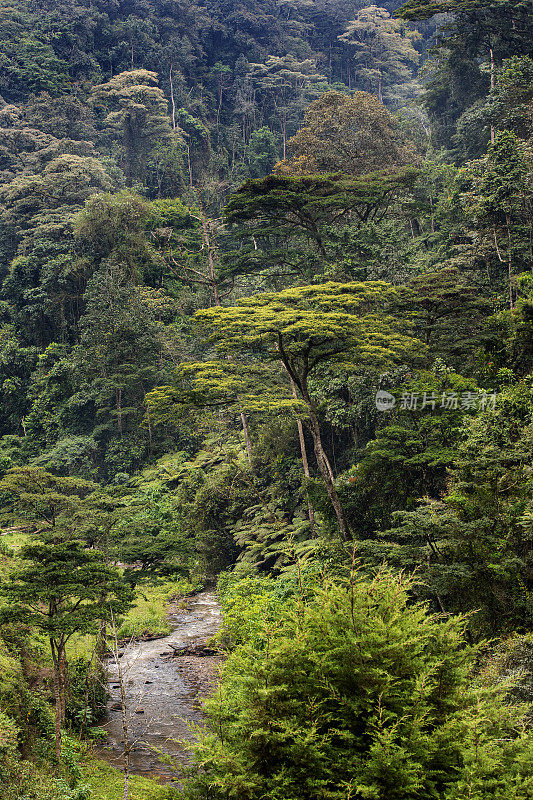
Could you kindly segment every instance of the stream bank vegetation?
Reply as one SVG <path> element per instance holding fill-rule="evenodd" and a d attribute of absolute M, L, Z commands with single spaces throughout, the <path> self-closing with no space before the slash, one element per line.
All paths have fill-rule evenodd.
<path fill-rule="evenodd" d="M 16 0 L 0 5 L 0 386 L 0 776 L 4 800 L 119 800 L 164 800 L 171 796 L 240 800 L 398 800 L 531 799 L 533 448 L 533 14 L 523 0 L 368 2 L 250 0 L 168 1 Z M 112 619 L 119 639 L 166 634 L 173 599 L 217 582 L 224 620 L 216 642 L 228 657 L 179 789 L 119 774 L 90 755 L 107 700 L 102 664 Z"/>
<path fill-rule="evenodd" d="M 509 685 L 498 684 L 488 672 L 482 646 L 467 643 L 465 618 L 429 614 L 425 603 L 412 603 L 410 581 L 382 570 L 371 580 L 355 575 L 331 583 L 320 575 L 305 581 L 285 604 L 265 603 L 264 594 L 273 593 L 274 587 L 264 586 L 253 598 L 255 617 L 244 614 L 249 627 L 252 618 L 254 628 L 232 652 L 222 670 L 220 687 L 206 703 L 207 726 L 199 731 L 191 765 L 186 770 L 185 796 L 189 798 L 241 796 L 302 798 L 326 796 L 333 798 L 359 797 L 430 796 L 443 798 L 488 797 L 491 792 L 519 799 L 532 796 L 531 743 L 525 719 L 526 707 L 511 702 Z M 230 625 L 221 632 L 222 639 L 233 638 L 233 621 L 241 615 L 233 599 L 228 601 Z"/>

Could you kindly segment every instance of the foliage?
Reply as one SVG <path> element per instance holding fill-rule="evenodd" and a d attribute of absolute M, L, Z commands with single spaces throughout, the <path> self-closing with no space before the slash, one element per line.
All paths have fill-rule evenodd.
<path fill-rule="evenodd" d="M 218 755 L 234 740 L 231 758 L 202 796 L 360 796 L 519 797 L 530 791 L 521 739 L 478 718 L 475 747 L 467 705 L 480 685 L 481 694 L 528 662 L 533 504 L 531 493 L 531 373 L 533 365 L 532 194 L 532 15 L 527 0 L 412 0 L 374 5 L 371 0 L 179 0 L 19 0 L 0 4 L 0 501 L 2 592 L 22 614 L 16 619 L 2 606 L 0 717 L 2 791 L 8 800 L 79 800 L 88 793 L 111 800 L 125 795 L 118 776 L 92 761 L 67 737 L 62 759 L 53 756 L 48 684 L 56 696 L 56 741 L 66 720 L 87 734 L 99 705 L 97 660 L 86 649 L 110 615 L 103 596 L 109 590 L 124 636 L 164 633 L 169 595 L 196 589 L 218 578 L 225 619 L 218 640 L 244 669 L 229 676 L 228 715 L 243 736 L 208 742 Z M 468 636 L 499 635 L 511 638 L 482 651 L 469 687 L 458 682 L 466 705 L 428 733 L 423 719 L 392 710 L 401 748 L 384 716 L 368 734 L 364 756 L 334 725 L 349 706 L 329 672 L 318 688 L 322 704 L 305 708 L 301 665 L 318 664 L 303 648 L 303 621 L 319 617 L 317 586 L 353 571 L 354 551 L 361 575 L 372 576 L 379 566 L 416 575 L 393 620 L 391 629 L 413 625 L 404 653 L 430 624 L 415 603 L 422 598 L 454 628 L 453 614 L 468 613 Z M 274 646 L 281 694 L 294 684 L 302 693 L 290 699 L 293 716 L 272 717 L 269 744 L 249 727 L 278 709 L 280 694 L 252 685 L 266 648 Z M 337 656 L 352 639 L 351 633 L 331 649 L 309 633 L 319 667 L 344 670 Z M 174 791 L 132 781 L 131 797 L 164 797 Z M 359 784 L 342 786 L 344 771 L 358 759 Z M 379 390 L 391 393 L 395 408 L 383 412 L 375 400 Z M 45 628 L 52 635 L 55 664 L 46 657 Z M 437 732 L 447 741 L 428 764 Z M 432 679 L 419 677 L 425 704 Z M 273 766 L 258 778 L 258 757 Z M 338 769 L 331 759 L 349 742 Z M 494 409 L 479 398 L 499 394 Z M 385 606 L 372 617 L 378 633 Z M 325 719 L 320 735 L 308 719 Z M 291 760 L 298 748 L 302 780 Z M 135 589 L 136 605 L 126 612 L 127 599 Z M 439 757 L 441 773 L 427 785 Z M 440 399 L 466 396 L 470 405 Z"/>
<path fill-rule="evenodd" d="M 304 125 L 287 144 L 291 157 L 286 166 L 290 173 L 294 168 L 301 173 L 316 172 L 325 173 L 339 171 L 347 175 L 368 173 L 378 169 L 395 168 L 413 161 L 415 155 L 411 146 L 403 140 L 395 119 L 380 102 L 377 98 L 365 92 L 357 92 L 351 97 L 334 91 L 326 93 L 312 103 L 306 111 Z M 281 171 L 286 165 L 280 164 Z"/>
<path fill-rule="evenodd" d="M 424 595 L 433 597 L 437 606 L 446 611 L 470 610 L 476 612 L 471 621 L 472 628 L 485 633 L 527 629 L 531 618 L 531 599 L 527 586 L 530 574 L 530 530 L 522 523 L 531 490 L 528 474 L 528 455 L 531 426 L 530 392 L 525 386 L 502 391 L 496 408 L 477 415 L 466 427 L 464 440 L 459 443 L 446 492 L 441 500 L 426 498 L 417 510 L 395 513 L 399 525 L 386 533 L 384 549 L 390 562 L 411 569 L 416 568 Z"/>
<path fill-rule="evenodd" d="M 478 230 L 478 248 L 489 239 L 486 245 L 492 252 L 493 269 L 506 270 L 510 308 L 514 309 L 515 295 L 515 273 L 524 271 L 530 255 L 528 244 L 523 233 L 531 229 L 532 219 L 532 193 L 528 181 L 528 164 L 524 146 L 514 133 L 502 131 L 497 134 L 481 164 L 472 164 L 470 171 L 473 189 L 464 193 L 464 205 L 469 204 L 475 220 L 475 226 Z"/>
<path fill-rule="evenodd" d="M 408 83 L 414 66 L 419 61 L 419 55 L 412 43 L 418 35 L 405 27 L 400 20 L 392 19 L 387 9 L 371 5 L 358 12 L 355 19 L 349 22 L 346 32 L 339 39 L 353 46 L 356 73 L 361 82 L 377 89 L 378 100 L 382 102 L 384 91 L 384 85 L 402 83 Z"/>
<path fill-rule="evenodd" d="M 444 24 L 437 25 L 437 48 L 439 57 L 427 85 L 425 100 L 427 108 L 434 126 L 433 136 L 435 141 L 448 147 L 454 144 L 454 135 L 462 115 L 469 112 L 477 102 L 486 98 L 490 90 L 491 81 L 488 73 L 512 56 L 531 56 L 532 24 L 529 8 L 522 2 L 501 2 L 494 0 L 483 6 L 470 1 L 436 2 L 424 0 L 408 0 L 397 13 L 406 20 L 428 19 L 438 14 L 452 14 L 451 19 L 443 18 Z"/>
<path fill-rule="evenodd" d="M 371 365 L 384 367 L 402 358 L 410 358 L 422 345 L 402 332 L 403 325 L 391 315 L 379 317 L 375 314 L 376 306 L 386 307 L 396 293 L 391 286 L 377 282 L 338 284 L 329 282 L 318 286 L 306 286 L 277 293 L 266 293 L 241 300 L 236 307 L 215 307 L 196 314 L 223 355 L 231 355 L 245 348 L 252 351 L 260 348 L 267 360 L 279 360 L 294 390 L 294 399 L 290 399 L 288 389 L 278 398 L 269 394 L 259 396 L 242 393 L 243 383 L 230 384 L 229 389 L 246 406 L 251 403 L 259 410 L 268 411 L 290 407 L 298 408 L 301 401 L 312 438 L 317 466 L 335 512 L 342 537 L 348 538 L 347 525 L 334 483 L 332 470 L 323 446 L 316 404 L 308 382 L 324 363 L 355 373 Z M 196 373 L 194 381 L 199 392 L 205 392 L 205 384 L 211 382 L 220 387 L 220 370 L 225 371 L 228 361 L 208 365 L 215 373 L 205 376 L 204 364 L 186 365 Z M 148 401 L 154 409 L 162 405 L 165 414 L 174 396 L 164 390 L 149 396 Z M 308 310 L 311 302 L 314 310 Z"/>
<path fill-rule="evenodd" d="M 136 180 L 142 184 L 146 181 L 150 158 L 158 157 L 157 148 L 159 144 L 176 147 L 181 140 L 176 132 L 172 130 L 167 113 L 167 104 L 163 91 L 157 87 L 157 74 L 146 70 L 131 70 L 115 76 L 107 82 L 93 89 L 92 101 L 95 106 L 105 109 L 104 126 L 117 131 L 120 150 L 120 159 L 129 187 Z M 179 184 L 179 166 L 174 188 Z M 177 151 L 175 157 L 180 158 Z"/>
<path fill-rule="evenodd" d="M 9 603 L 2 610 L 3 621 L 14 619 L 46 636 L 49 642 L 53 665 L 56 709 L 56 759 L 61 758 L 61 728 L 66 719 L 67 669 L 66 645 L 75 633 L 98 633 L 103 622 L 124 611 L 130 603 L 131 595 L 119 572 L 107 563 L 104 554 L 87 546 L 77 529 L 79 522 L 90 513 L 90 506 L 84 505 L 85 496 L 96 487 L 87 481 L 57 477 L 39 468 L 10 469 L 0 484 L 0 490 L 13 497 L 13 502 L 35 527 L 42 526 L 19 552 L 21 564 L 1 586 L 1 594 Z"/>
<path fill-rule="evenodd" d="M 450 470 L 454 465 L 468 412 L 461 408 L 442 409 L 442 398 L 448 394 L 460 398 L 464 391 L 471 393 L 475 385 L 452 371 L 436 369 L 432 372 L 420 372 L 415 379 L 407 380 L 401 391 L 394 389 L 398 410 L 390 412 L 373 437 L 357 455 L 357 463 L 349 471 L 348 485 L 344 488 L 343 497 L 359 540 L 373 539 L 373 532 L 390 527 L 391 515 L 403 510 L 413 510 L 420 498 L 440 498 L 446 488 Z M 426 397 L 427 405 L 413 412 L 401 409 L 401 396 L 412 394 L 419 397 L 421 407 Z M 381 552 L 377 557 L 378 564 L 383 556 Z M 395 557 L 389 553 L 391 562 Z"/>
<path fill-rule="evenodd" d="M 469 685 L 477 650 L 465 644 L 462 619 L 442 620 L 428 615 L 423 605 L 408 605 L 408 584 L 383 572 L 370 582 L 356 577 L 352 583 L 325 585 L 307 604 L 297 602 L 265 627 L 265 645 L 259 649 L 255 642 L 237 648 L 224 667 L 220 690 L 207 703 L 209 729 L 200 733 L 184 796 L 201 797 L 208 790 L 213 797 L 305 797 L 318 792 L 341 798 L 351 789 L 362 796 L 415 798 L 422 793 L 452 798 L 473 787 L 479 797 L 491 797 L 495 783 L 517 798 L 526 798 L 529 791 L 527 738 L 520 735 L 520 715 L 505 707 L 497 693 L 484 692 Z"/>
<path fill-rule="evenodd" d="M 233 228 L 233 234 L 240 242 L 239 250 L 230 250 L 223 258 L 222 275 L 250 274 L 276 265 L 283 274 L 294 272 L 296 276 L 305 276 L 310 279 L 318 275 L 325 275 L 342 258 L 347 264 L 351 258 L 356 261 L 365 229 L 379 223 L 390 214 L 398 197 L 408 195 L 416 178 L 416 171 L 412 169 L 390 172 L 376 172 L 357 178 L 349 177 L 344 174 L 290 176 L 280 167 L 279 174 L 246 183 L 232 196 L 225 209 L 226 220 Z"/>
<path fill-rule="evenodd" d="M 197 590 L 202 587 L 200 583 L 186 580 L 160 580 L 153 582 L 144 582 L 137 584 L 134 604 L 124 617 L 117 634 L 122 639 L 136 638 L 144 635 L 157 636 L 168 635 L 170 631 L 168 620 L 169 603 Z"/>

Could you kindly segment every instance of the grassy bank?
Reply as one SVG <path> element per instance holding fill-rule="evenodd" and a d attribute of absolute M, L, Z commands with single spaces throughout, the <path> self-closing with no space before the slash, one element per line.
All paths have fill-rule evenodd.
<path fill-rule="evenodd" d="M 182 597 L 194 591 L 199 591 L 203 586 L 199 583 L 195 584 L 183 579 L 179 580 L 162 580 L 151 583 L 142 583 L 137 586 L 135 603 L 126 616 L 120 628 L 119 633 L 119 638 L 135 637 L 145 635 L 168 635 L 170 631 L 167 617 L 169 604 L 172 599 Z"/>
<path fill-rule="evenodd" d="M 118 631 L 118 639 L 125 639 L 145 636 L 165 636 L 171 632 L 168 619 L 169 604 L 174 598 L 178 599 L 196 591 L 201 591 L 202 583 L 192 583 L 186 580 L 179 580 L 161 580 L 150 583 L 143 583 L 137 586 L 134 604 L 123 620 Z M 90 657 L 95 641 L 94 636 L 74 636 L 69 642 L 67 650 L 70 659 L 81 656 Z"/>
<path fill-rule="evenodd" d="M 124 781 L 122 772 L 109 764 L 90 755 L 86 755 L 80 765 L 82 776 L 81 783 L 89 788 L 91 800 L 123 800 Z M 131 776 L 130 781 L 129 800 L 174 800 L 179 797 L 179 793 L 170 787 L 162 785 L 153 780 L 138 776 Z"/>

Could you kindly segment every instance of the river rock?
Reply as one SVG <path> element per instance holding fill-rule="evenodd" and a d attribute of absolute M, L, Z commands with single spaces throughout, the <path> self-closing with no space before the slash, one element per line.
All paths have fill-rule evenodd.
<path fill-rule="evenodd" d="M 192 656 L 203 657 L 212 656 L 217 654 L 216 650 L 209 647 L 204 643 L 198 643 L 186 645 L 174 645 L 170 643 L 169 645 L 172 649 L 172 653 L 166 654 L 174 657 L 187 656 Z"/>

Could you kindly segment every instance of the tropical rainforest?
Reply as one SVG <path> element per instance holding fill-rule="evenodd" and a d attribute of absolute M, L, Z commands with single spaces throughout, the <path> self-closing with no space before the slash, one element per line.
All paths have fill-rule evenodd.
<path fill-rule="evenodd" d="M 525 0 L 318 0 L 0 0 L 0 793 L 3 800 L 511 800 L 533 799 L 533 458 L 533 7 Z M 168 604 L 214 586 L 223 616 L 212 646 L 221 655 L 218 676 L 174 781 L 164 784 L 113 768 L 99 757 L 106 706 L 106 665 L 127 639 L 168 634 Z M 124 755 L 132 750 L 124 714 Z"/>

